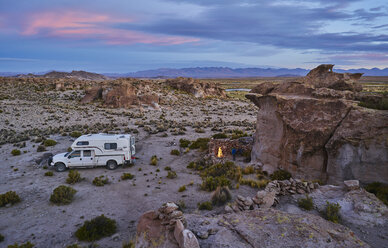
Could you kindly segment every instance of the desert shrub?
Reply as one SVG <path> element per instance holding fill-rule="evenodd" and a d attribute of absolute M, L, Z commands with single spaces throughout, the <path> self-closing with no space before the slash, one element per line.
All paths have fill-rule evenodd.
<path fill-rule="evenodd" d="M 222 187 L 218 186 L 214 192 L 212 194 L 211 199 L 212 205 L 219 205 L 217 206 L 224 205 L 227 201 L 231 200 L 232 196 L 230 191 L 228 187 L 226 186 Z"/>
<path fill-rule="evenodd" d="M 82 133 L 78 131 L 74 131 L 70 133 L 70 136 L 74 138 L 77 138 L 81 136 L 82 134 Z"/>
<path fill-rule="evenodd" d="M 8 248 L 33 248 L 35 245 L 31 243 L 29 241 L 25 243 L 19 245 L 18 243 L 14 243 L 13 245 L 8 245 Z"/>
<path fill-rule="evenodd" d="M 123 180 L 133 179 L 134 177 L 135 176 L 130 173 L 123 173 L 121 177 L 122 181 Z"/>
<path fill-rule="evenodd" d="M 286 170 L 283 170 L 281 169 L 274 172 L 274 173 L 270 175 L 271 180 L 287 180 L 291 178 L 292 177 L 291 173 Z"/>
<path fill-rule="evenodd" d="M 71 244 L 73 245 L 69 245 L 65 248 L 82 248 L 80 245 L 76 244 Z"/>
<path fill-rule="evenodd" d="M 76 236 L 78 240 L 83 241 L 90 241 L 88 242 L 99 240 L 104 237 L 107 237 L 112 235 L 117 232 L 116 231 L 117 227 L 116 225 L 116 221 L 106 217 L 103 215 L 101 215 L 89 221 L 85 221 L 83 225 L 75 232 L 75 236 Z"/>
<path fill-rule="evenodd" d="M 255 168 L 251 165 L 249 166 L 248 166 L 242 169 L 242 173 L 246 175 L 251 174 L 253 174 L 255 172 Z"/>
<path fill-rule="evenodd" d="M 178 192 L 182 192 L 186 190 L 186 186 L 185 185 L 181 185 L 183 186 L 179 187 Z"/>
<path fill-rule="evenodd" d="M 66 183 L 70 184 L 74 184 L 81 181 L 82 179 L 79 172 L 75 170 L 70 170 L 68 174 L 68 176 L 66 180 Z"/>
<path fill-rule="evenodd" d="M 171 150 L 170 154 L 173 155 L 179 156 L 180 154 L 179 150 L 174 149 L 172 150 Z"/>
<path fill-rule="evenodd" d="M 166 166 L 164 169 L 164 170 L 169 171 L 171 170 L 171 167 L 170 166 Z"/>
<path fill-rule="evenodd" d="M 298 205 L 299 207 L 304 209 L 307 210 L 312 210 L 314 206 L 312 198 L 306 195 L 306 198 L 300 198 L 298 201 Z"/>
<path fill-rule="evenodd" d="M 202 179 L 201 189 L 208 191 L 212 191 L 216 189 L 219 186 L 228 186 L 228 188 L 231 184 L 231 181 L 227 178 L 223 176 L 211 177 L 213 176 L 209 176 Z"/>
<path fill-rule="evenodd" d="M 185 148 L 187 148 L 190 144 L 192 142 L 186 139 L 181 139 L 179 140 L 180 146 L 180 147 Z"/>
<path fill-rule="evenodd" d="M 45 147 L 50 146 L 54 146 L 58 143 L 56 141 L 51 139 L 48 139 L 43 142 L 44 146 L 47 146 Z"/>
<path fill-rule="evenodd" d="M 21 155 L 21 151 L 17 149 L 13 149 L 11 152 L 12 155 L 15 156 Z"/>
<path fill-rule="evenodd" d="M 50 201 L 55 204 L 58 205 L 63 205 L 70 204 L 72 201 L 74 196 L 77 191 L 69 186 L 61 185 L 54 189 L 54 190 L 51 196 L 50 197 Z"/>
<path fill-rule="evenodd" d="M 135 248 L 135 244 L 132 240 L 127 243 L 123 243 L 122 248 Z"/>
<path fill-rule="evenodd" d="M 217 139 L 224 139 L 228 137 L 227 134 L 223 133 L 216 133 L 218 134 L 214 134 L 212 137 L 212 138 Z"/>
<path fill-rule="evenodd" d="M 71 146 L 70 148 L 69 146 L 67 149 L 67 152 L 71 152 L 72 150 Z"/>
<path fill-rule="evenodd" d="M 339 221 L 339 211 L 341 207 L 338 203 L 331 203 L 327 201 L 326 200 L 326 205 L 324 214 L 326 219 L 335 223 L 338 223 Z"/>
<path fill-rule="evenodd" d="M 201 174 L 202 177 L 212 176 L 213 177 L 224 176 L 230 179 L 238 179 L 242 175 L 238 174 L 240 173 L 239 167 L 236 166 L 233 162 L 227 161 L 228 162 L 215 164 L 209 166 L 202 171 Z"/>
<path fill-rule="evenodd" d="M 17 193 L 13 191 L 9 191 L 3 194 L 0 194 L 0 207 L 3 207 L 7 205 L 8 204 L 12 204 L 12 205 L 17 203 L 20 202 L 20 198 L 17 194 Z"/>
<path fill-rule="evenodd" d="M 252 179 L 246 179 L 242 178 L 237 182 L 242 185 L 247 185 L 253 188 L 265 188 L 266 186 L 269 182 L 269 180 L 265 179 L 256 180 Z"/>
<path fill-rule="evenodd" d="M 232 131 L 231 138 L 232 139 L 238 139 L 242 137 L 247 137 L 248 135 L 247 133 L 242 131 L 243 130 L 235 129 Z"/>
<path fill-rule="evenodd" d="M 103 186 L 104 186 L 104 185 L 109 183 L 109 180 L 106 176 L 105 179 L 103 175 L 99 177 L 95 177 L 92 183 L 96 186 L 100 187 Z"/>
<path fill-rule="evenodd" d="M 178 206 L 180 211 L 181 211 L 186 208 L 186 204 L 185 204 L 184 200 L 180 200 L 177 202 L 177 206 Z"/>
<path fill-rule="evenodd" d="M 50 177 L 54 175 L 52 171 L 48 171 L 46 172 L 45 172 L 44 176 L 50 176 Z"/>
<path fill-rule="evenodd" d="M 167 178 L 172 179 L 176 178 L 177 177 L 177 173 L 176 172 L 171 170 L 172 171 L 168 171 L 168 173 Z"/>
<path fill-rule="evenodd" d="M 242 155 L 245 159 L 244 158 L 244 162 L 248 162 L 247 163 L 251 162 L 251 149 L 246 149 L 248 150 L 244 150 L 242 154 Z"/>
<path fill-rule="evenodd" d="M 188 147 L 191 149 L 201 149 L 199 150 L 204 151 L 208 149 L 208 142 L 211 140 L 208 138 L 198 138 L 196 141 L 192 142 L 192 144 Z"/>
<path fill-rule="evenodd" d="M 372 183 L 371 183 L 366 186 L 365 185 L 365 190 L 366 190 L 371 193 L 375 194 L 377 198 L 381 200 L 384 204 L 388 205 L 388 185 L 380 183 L 381 182 L 374 182 Z"/>
<path fill-rule="evenodd" d="M 4 236 L 0 234 L 0 242 L 3 242 L 4 240 Z"/>
<path fill-rule="evenodd" d="M 384 110 L 388 110 L 388 99 L 387 97 L 383 97 L 379 102 L 362 102 L 364 101 L 359 102 L 359 106 L 373 109 Z"/>
<path fill-rule="evenodd" d="M 37 152 L 42 152 L 46 151 L 46 149 L 44 145 L 39 145 L 37 148 Z"/>
<path fill-rule="evenodd" d="M 188 164 L 190 165 L 187 165 L 187 168 L 190 169 L 194 169 L 196 164 L 195 165 L 195 161 L 194 163 L 193 161 Z"/>
<path fill-rule="evenodd" d="M 156 166 L 158 162 L 158 159 L 156 155 L 154 155 L 151 157 L 150 164 L 151 165 Z"/>
<path fill-rule="evenodd" d="M 212 210 L 213 208 L 212 203 L 209 201 L 204 201 L 206 202 L 198 203 L 198 206 L 199 210 Z"/>

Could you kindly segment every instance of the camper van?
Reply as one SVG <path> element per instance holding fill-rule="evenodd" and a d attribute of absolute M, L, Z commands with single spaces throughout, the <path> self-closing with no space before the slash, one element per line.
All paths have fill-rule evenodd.
<path fill-rule="evenodd" d="M 135 148 L 135 137 L 128 134 L 89 134 L 87 135 L 83 135 L 76 139 L 71 146 L 72 150 L 71 152 L 63 153 L 58 154 L 49 159 L 49 165 L 54 167 L 56 171 L 60 172 L 64 171 L 68 168 L 84 168 L 101 166 L 105 166 L 111 170 L 117 169 L 118 165 L 126 164 L 134 162 Z"/>

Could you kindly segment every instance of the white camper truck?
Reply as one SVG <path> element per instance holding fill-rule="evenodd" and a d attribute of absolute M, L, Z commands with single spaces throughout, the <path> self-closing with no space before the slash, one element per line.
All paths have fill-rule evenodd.
<path fill-rule="evenodd" d="M 135 152 L 135 137 L 128 134 L 89 134 L 87 135 L 83 135 L 76 139 L 71 146 L 72 150 L 71 152 L 58 154 L 49 159 L 49 165 L 54 167 L 56 171 L 60 172 L 64 171 L 68 168 L 84 168 L 100 166 L 105 166 L 111 170 L 116 169 L 118 165 L 122 164 L 133 163 Z"/>

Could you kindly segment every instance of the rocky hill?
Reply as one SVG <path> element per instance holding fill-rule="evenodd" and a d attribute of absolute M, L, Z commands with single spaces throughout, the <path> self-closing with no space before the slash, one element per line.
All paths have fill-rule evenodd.
<path fill-rule="evenodd" d="M 83 71 L 81 70 L 82 71 L 62 72 L 56 71 L 52 71 L 42 75 L 26 74 L 21 74 L 16 76 L 20 78 L 26 77 L 39 78 L 62 79 L 69 79 L 84 80 L 88 80 L 101 81 L 109 79 L 109 78 L 101 74 Z"/>
<path fill-rule="evenodd" d="M 362 87 L 357 82 L 362 74 L 346 74 L 332 72 L 333 65 L 322 65 L 312 70 L 306 77 L 298 81 L 290 81 L 275 85 L 271 83 L 263 83 L 254 88 L 246 97 L 259 107 L 255 141 L 252 152 L 252 159 L 266 170 L 271 172 L 279 168 L 285 169 L 304 179 L 317 179 L 335 184 L 350 179 L 357 179 L 365 183 L 377 181 L 388 183 L 388 110 L 375 110 L 358 106 L 359 101 L 368 102 L 379 105 L 387 101 L 386 96 L 360 93 Z"/>

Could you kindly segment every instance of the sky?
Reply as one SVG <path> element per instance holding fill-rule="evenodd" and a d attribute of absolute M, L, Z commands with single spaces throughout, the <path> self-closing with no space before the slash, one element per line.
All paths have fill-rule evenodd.
<path fill-rule="evenodd" d="M 323 63 L 333 63 L 338 68 L 346 69 L 355 68 L 388 68 L 388 0 L 201 0 L 65 0 L 0 0 L 0 72 L 32 72 L 84 70 L 102 73 L 121 73 L 160 68 L 175 68 L 221 66 L 235 68 L 249 67 L 298 68 L 312 68 Z"/>

